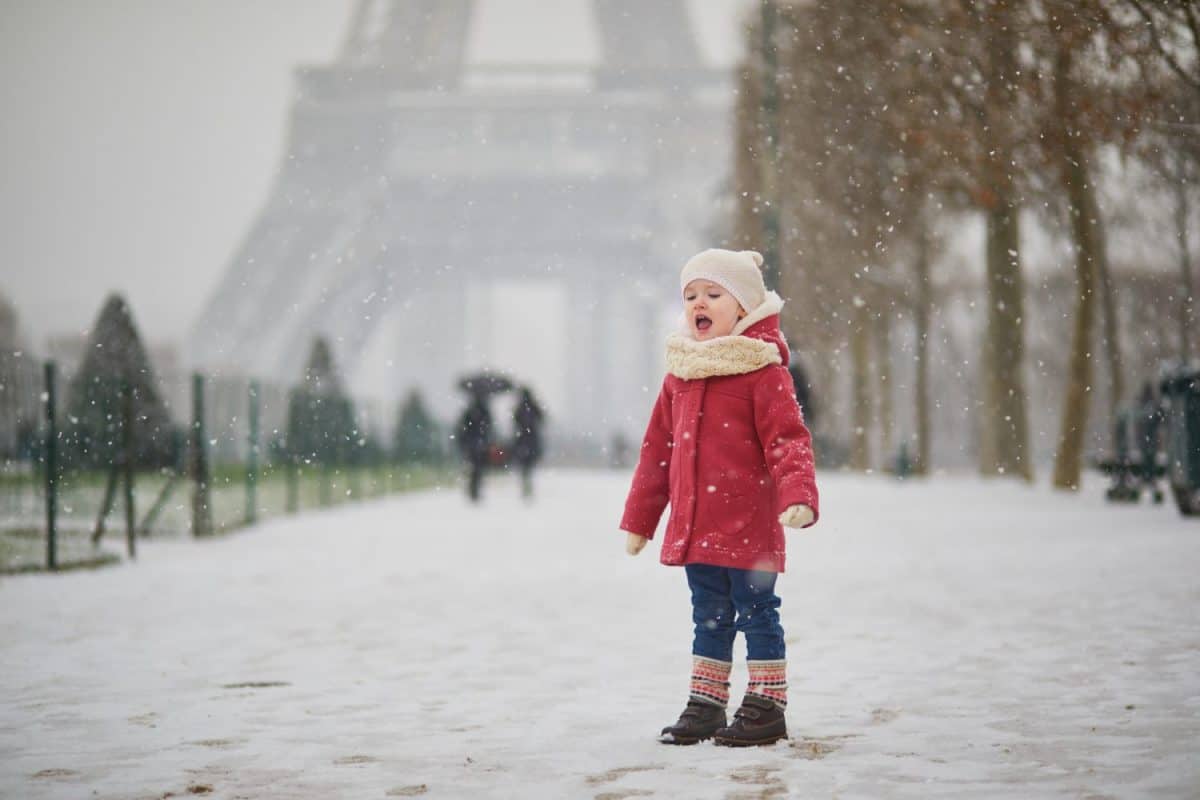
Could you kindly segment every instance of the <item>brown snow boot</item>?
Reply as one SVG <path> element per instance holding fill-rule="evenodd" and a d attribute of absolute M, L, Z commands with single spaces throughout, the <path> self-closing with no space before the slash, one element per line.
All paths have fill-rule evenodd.
<path fill-rule="evenodd" d="M 787 738 L 786 721 L 783 709 L 770 699 L 752 694 L 746 694 L 741 706 L 734 715 L 734 723 L 715 732 L 714 741 L 716 745 L 739 747 L 746 746 L 769 745 Z"/>
<path fill-rule="evenodd" d="M 681 745 L 692 745 L 712 737 L 716 731 L 726 726 L 725 707 L 696 700 L 690 700 L 676 723 L 662 729 L 659 741 L 664 744 Z"/>

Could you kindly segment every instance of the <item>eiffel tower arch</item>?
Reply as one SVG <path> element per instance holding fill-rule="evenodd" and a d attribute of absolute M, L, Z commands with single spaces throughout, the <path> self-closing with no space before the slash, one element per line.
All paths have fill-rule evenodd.
<path fill-rule="evenodd" d="M 326 335 L 352 384 L 395 395 L 416 384 L 445 415 L 458 406 L 452 383 L 464 371 L 495 365 L 528 378 L 520 363 L 495 363 L 506 322 L 526 336 L 508 347 L 550 355 L 558 385 L 534 387 L 550 399 L 554 422 L 605 439 L 616 429 L 637 436 L 661 375 L 660 309 L 674 296 L 676 269 L 703 241 L 729 151 L 731 91 L 727 74 L 703 65 L 683 0 L 593 0 L 591 7 L 600 58 L 595 65 L 472 64 L 465 55 L 474 4 L 471 0 L 358 0 L 343 47 L 333 64 L 299 69 L 284 158 L 270 193 L 195 326 L 189 340 L 189 359 L 200 368 L 294 380 L 315 335 Z M 516 311 L 505 300 L 516 286 L 545 301 Z"/>

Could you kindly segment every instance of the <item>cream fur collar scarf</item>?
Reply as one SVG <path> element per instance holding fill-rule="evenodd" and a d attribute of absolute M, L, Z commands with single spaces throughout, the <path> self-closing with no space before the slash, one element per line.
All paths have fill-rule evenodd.
<path fill-rule="evenodd" d="M 683 380 L 693 380 L 719 376 L 749 373 L 768 365 L 783 363 L 777 345 L 771 342 L 739 335 L 757 322 L 780 312 L 784 301 L 774 292 L 768 292 L 765 301 L 737 324 L 730 335 L 706 341 L 697 341 L 691 336 L 689 327 L 684 323 L 680 332 L 667 338 L 667 368 L 669 373 Z"/>

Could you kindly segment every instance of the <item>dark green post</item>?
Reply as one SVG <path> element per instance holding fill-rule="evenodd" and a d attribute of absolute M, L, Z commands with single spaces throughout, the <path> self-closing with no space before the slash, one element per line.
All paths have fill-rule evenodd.
<path fill-rule="evenodd" d="M 133 391 L 129 379 L 121 379 L 121 402 L 122 412 L 121 435 L 122 467 L 124 482 L 124 496 L 128 555 L 132 559 L 136 559 L 135 528 L 135 513 L 133 493 L 133 478 L 134 454 L 132 430 L 133 426 Z"/>
<path fill-rule="evenodd" d="M 297 458 L 294 454 L 289 453 L 286 458 L 286 502 L 285 509 L 288 514 L 294 513 L 298 510 L 299 502 L 298 496 L 299 492 L 298 482 L 299 480 Z"/>
<path fill-rule="evenodd" d="M 361 451 L 353 449 L 356 445 L 351 444 L 349 449 L 350 455 L 344 462 L 347 470 L 347 496 L 355 501 L 363 499 L 362 478 L 362 464 L 359 456 Z"/>
<path fill-rule="evenodd" d="M 192 528 L 194 537 L 207 536 L 212 533 L 212 523 L 209 490 L 210 477 L 208 471 L 204 422 L 204 377 L 196 372 L 193 376 L 192 396 L 193 406 L 193 425 L 191 441 L 191 470 L 194 483 L 192 501 Z"/>
<path fill-rule="evenodd" d="M 334 470 L 330 463 L 327 456 L 322 458 L 320 466 L 319 503 L 320 507 L 328 507 L 332 502 L 332 487 Z"/>
<path fill-rule="evenodd" d="M 56 494 L 58 473 L 57 462 L 56 397 L 56 370 L 54 362 L 48 360 L 44 365 L 45 409 L 47 427 L 44 451 L 45 455 L 45 480 L 47 543 L 47 569 L 54 572 L 57 568 L 56 543 L 56 511 L 57 499 Z"/>
<path fill-rule="evenodd" d="M 909 455 L 907 441 L 902 441 L 896 459 L 895 475 L 900 479 L 904 479 L 910 476 L 912 472 L 912 461 Z"/>
<path fill-rule="evenodd" d="M 259 388 L 258 382 L 252 380 L 249 385 L 248 398 L 248 420 L 249 432 L 246 477 L 246 496 L 245 525 L 251 525 L 257 520 L 257 514 L 256 490 L 258 467 L 257 462 L 259 434 L 259 413 L 260 409 Z"/>

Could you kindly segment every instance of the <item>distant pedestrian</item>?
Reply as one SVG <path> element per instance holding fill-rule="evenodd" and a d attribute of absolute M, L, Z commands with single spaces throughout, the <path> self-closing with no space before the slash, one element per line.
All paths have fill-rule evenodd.
<path fill-rule="evenodd" d="M 810 383 L 807 373 L 799 360 L 794 360 L 788 367 L 793 383 L 798 404 L 802 411 L 805 422 L 811 428 L 815 425 L 816 411 Z"/>
<path fill-rule="evenodd" d="M 479 502 L 483 475 L 490 457 L 492 440 L 492 417 L 487 405 L 486 395 L 474 394 L 471 400 L 459 419 L 456 430 L 458 448 L 468 467 L 468 496 L 472 502 Z"/>
<path fill-rule="evenodd" d="M 1158 456 L 1160 450 L 1163 424 L 1165 417 L 1160 396 L 1156 393 L 1152 382 L 1146 381 L 1143 386 L 1136 412 L 1137 416 L 1134 432 L 1139 459 L 1138 470 L 1143 488 L 1148 491 L 1155 502 L 1162 502 L 1163 494 L 1157 483 L 1159 473 Z"/>
<path fill-rule="evenodd" d="M 660 742 L 689 745 L 712 737 L 717 744 L 735 746 L 771 744 L 786 737 L 787 672 L 784 634 L 778 611 L 781 601 L 775 593 L 776 576 L 784 570 L 786 544 L 782 526 L 806 528 L 818 520 L 818 500 L 810 432 L 805 425 L 788 371 L 789 351 L 779 328 L 780 296 L 766 290 L 761 272 L 762 256 L 752 251 L 707 250 L 689 260 L 681 272 L 684 328 L 667 339 L 667 374 L 647 428 L 621 523 L 628 554 L 637 555 L 652 536 L 668 503 L 671 509 L 660 557 L 664 564 L 685 566 L 692 601 L 693 659 L 689 702 L 676 723 L 663 729 Z M 738 630 L 745 636 L 749 676 L 747 691 L 731 725 L 726 723 L 733 645 Z"/>
<path fill-rule="evenodd" d="M 515 433 L 511 454 L 521 473 L 522 495 L 527 499 L 531 499 L 533 495 L 532 473 L 535 466 L 543 454 L 543 444 L 542 433 L 544 412 L 528 387 L 522 387 L 514 413 L 514 423 Z"/>
<path fill-rule="evenodd" d="M 622 469 L 628 466 L 630 443 L 624 433 L 620 431 L 613 432 L 611 443 L 611 467 L 618 469 Z"/>

